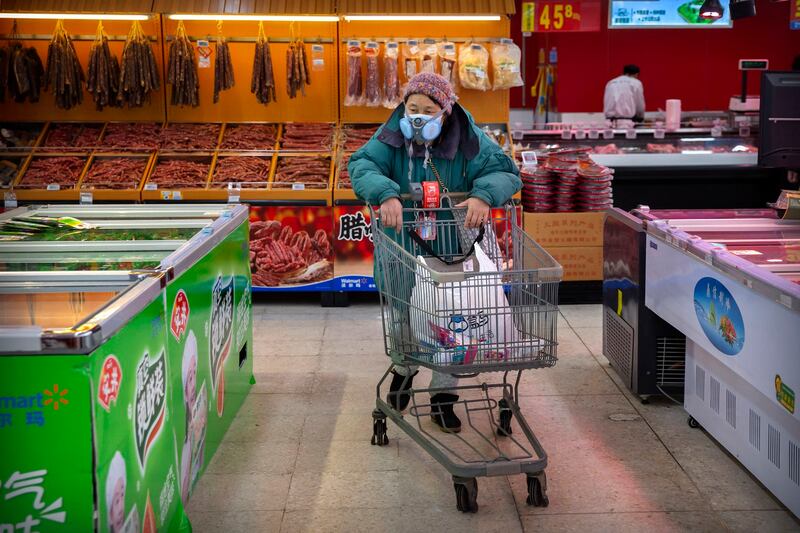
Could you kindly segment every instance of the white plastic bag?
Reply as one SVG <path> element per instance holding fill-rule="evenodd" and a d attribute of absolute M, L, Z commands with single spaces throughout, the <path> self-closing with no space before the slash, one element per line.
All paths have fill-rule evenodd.
<path fill-rule="evenodd" d="M 494 44 L 491 49 L 491 58 L 493 69 L 493 74 L 494 82 L 493 86 L 494 90 L 507 89 L 524 85 L 520 72 L 521 56 L 521 49 L 510 39 L 503 39 L 498 43 Z"/>
<path fill-rule="evenodd" d="M 502 274 L 473 276 L 460 283 L 434 283 L 428 270 L 421 266 L 417 266 L 414 288 L 411 293 L 409 315 L 412 332 L 418 342 L 432 353 L 432 363 L 444 365 L 467 365 L 475 363 L 503 362 L 513 355 L 505 346 L 519 339 L 520 335 L 515 328 L 510 308 L 501 282 Z M 464 272 L 498 273 L 497 266 L 480 247 L 476 245 L 474 254 L 460 265 Z M 420 257 L 420 261 L 429 268 L 437 261 Z"/>
<path fill-rule="evenodd" d="M 474 43 L 466 43 L 460 47 L 459 60 L 459 79 L 461 86 L 467 89 L 471 89 L 485 91 L 491 89 L 491 84 L 488 71 L 490 54 L 486 48 L 480 44 Z"/>

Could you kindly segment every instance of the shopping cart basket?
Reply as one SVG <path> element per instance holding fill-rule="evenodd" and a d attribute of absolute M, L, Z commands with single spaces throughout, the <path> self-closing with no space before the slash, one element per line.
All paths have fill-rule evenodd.
<path fill-rule="evenodd" d="M 557 293 L 563 270 L 559 264 L 518 226 L 516 209 L 510 205 L 494 212 L 492 219 L 480 230 L 464 229 L 465 208 L 405 209 L 402 231 L 382 227 L 378 213 L 371 212 L 375 251 L 376 279 L 381 299 L 385 349 L 392 362 L 377 386 L 376 408 L 373 412 L 373 445 L 388 445 L 386 418 L 390 419 L 446 468 L 453 477 L 458 509 L 465 512 L 477 512 L 477 477 L 526 473 L 529 505 L 547 506 L 546 453 L 519 409 L 519 386 L 522 370 L 551 367 L 556 363 L 558 305 Z M 473 380 L 470 384 L 447 388 L 412 388 L 401 393 L 410 395 L 409 409 L 405 416 L 382 397 L 381 389 L 394 366 L 408 367 L 419 366 Z M 459 400 L 453 404 L 464 422 L 461 433 L 441 433 L 429 420 L 433 407 L 427 396 L 446 391 L 458 392 Z M 416 231 L 422 226 L 436 234 L 435 240 L 422 240 Z M 497 372 L 491 384 L 472 379 L 485 372 Z M 508 373 L 517 371 L 512 385 Z"/>

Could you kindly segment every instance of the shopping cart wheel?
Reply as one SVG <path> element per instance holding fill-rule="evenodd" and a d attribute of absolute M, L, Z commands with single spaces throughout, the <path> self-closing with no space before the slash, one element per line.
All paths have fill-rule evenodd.
<path fill-rule="evenodd" d="M 512 434 L 511 419 L 512 421 L 513 415 L 509 403 L 504 397 L 498 402 L 499 410 L 499 416 L 497 434 L 499 436 L 507 436 Z"/>
<path fill-rule="evenodd" d="M 387 434 L 386 414 L 377 409 L 372 412 L 373 418 L 373 433 L 371 443 L 373 445 L 383 446 L 388 445 L 389 441 Z"/>
<path fill-rule="evenodd" d="M 477 502 L 478 488 L 477 482 L 475 478 L 460 478 L 453 476 L 457 505 L 457 509 L 462 512 L 476 513 L 479 507 Z"/>
<path fill-rule="evenodd" d="M 546 493 L 546 478 L 543 471 L 540 475 L 528 475 L 527 480 L 528 496 L 526 500 L 526 504 L 538 507 L 547 507 L 549 504 L 549 499 Z"/>
<path fill-rule="evenodd" d="M 700 428 L 700 424 L 699 423 L 694 417 L 690 416 L 689 416 L 687 420 L 688 426 L 694 429 Z"/>

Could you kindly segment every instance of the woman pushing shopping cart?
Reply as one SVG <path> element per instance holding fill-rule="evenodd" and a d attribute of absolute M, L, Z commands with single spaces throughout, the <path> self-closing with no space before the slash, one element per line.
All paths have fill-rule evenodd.
<path fill-rule="evenodd" d="M 350 158 L 349 169 L 355 193 L 371 206 L 380 206 L 372 218 L 375 253 L 375 276 L 381 298 L 386 353 L 393 362 L 378 384 L 372 444 L 387 445 L 386 422 L 387 416 L 438 460 L 453 476 L 459 511 L 477 512 L 477 477 L 527 473 L 530 505 L 547 505 L 544 451 L 518 410 L 518 387 L 522 369 L 554 366 L 556 359 L 557 288 L 562 268 L 519 228 L 516 210 L 508 202 L 522 185 L 514 162 L 475 125 L 470 114 L 457 103 L 447 79 L 427 72 L 410 79 L 402 103 L 371 140 Z M 494 383 L 459 383 L 459 377 L 473 378 L 481 372 L 504 372 Z M 432 370 L 432 379 L 427 389 L 415 389 L 412 383 L 421 365 Z M 525 439 L 515 437 L 511 420 L 515 420 Z M 380 390 L 391 375 L 389 390 L 385 401 Z M 507 380 L 510 371 L 518 371 L 513 387 Z"/>

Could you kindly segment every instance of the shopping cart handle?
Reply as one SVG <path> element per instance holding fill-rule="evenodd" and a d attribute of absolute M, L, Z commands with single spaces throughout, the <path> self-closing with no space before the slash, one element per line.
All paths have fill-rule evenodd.
<path fill-rule="evenodd" d="M 444 258 L 435 252 L 435 250 L 429 245 L 427 241 L 423 240 L 413 228 L 407 228 L 407 232 L 414 242 L 429 255 L 441 261 L 448 266 L 454 265 L 462 263 L 467 259 L 474 254 L 475 248 L 476 245 L 482 242 L 485 234 L 485 225 L 481 225 L 479 231 L 478 235 L 467 252 L 459 258 L 453 259 L 448 259 Z"/>

